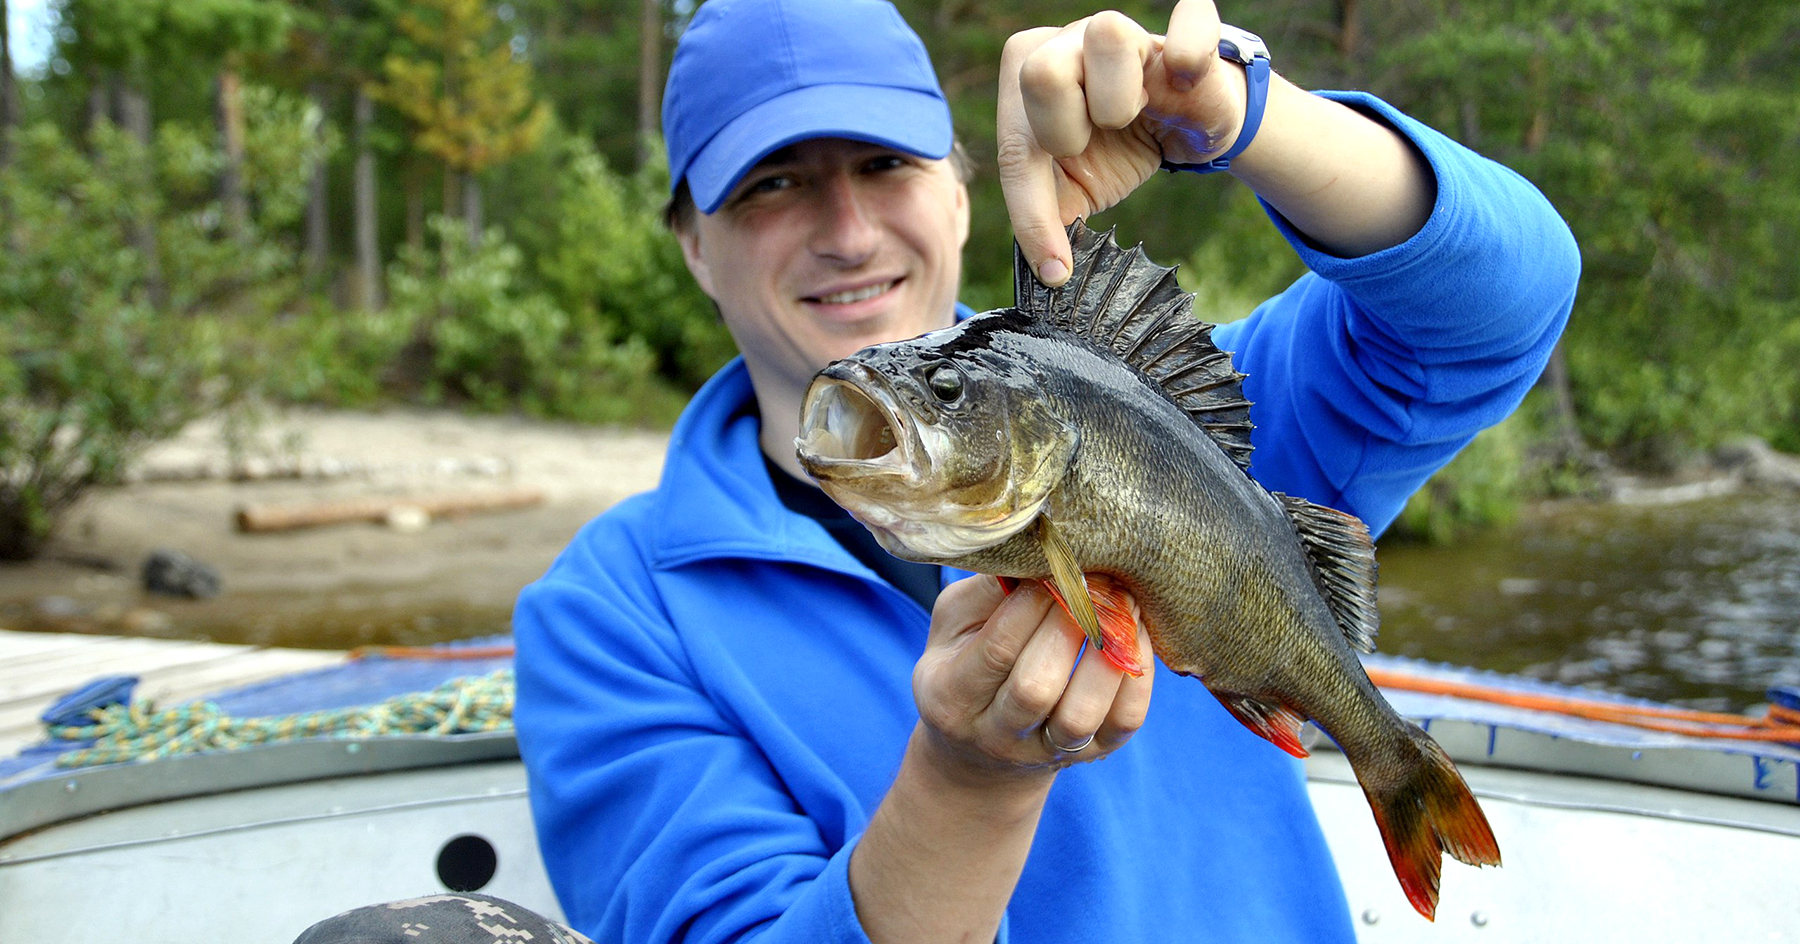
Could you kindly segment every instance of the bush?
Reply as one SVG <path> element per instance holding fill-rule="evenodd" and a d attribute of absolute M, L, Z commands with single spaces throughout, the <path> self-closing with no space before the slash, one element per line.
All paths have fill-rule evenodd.
<path fill-rule="evenodd" d="M 150 149 L 105 126 L 93 134 L 94 157 L 83 155 L 52 126 L 42 124 L 20 135 L 17 158 L 0 180 L 13 212 L 6 251 L 0 254 L 0 559 L 26 559 L 39 552 L 61 516 L 90 486 L 113 481 L 142 449 L 224 400 L 234 387 L 224 370 L 232 332 L 219 321 L 192 317 L 201 304 L 240 301 L 250 289 L 277 283 L 279 255 L 256 242 L 221 251 L 207 226 L 209 203 L 189 201 L 185 177 L 166 172 L 192 155 L 181 134 L 164 135 Z"/>
<path fill-rule="evenodd" d="M 572 315 L 547 294 L 533 290 L 522 280 L 522 252 L 493 228 L 472 246 L 460 221 L 438 216 L 430 222 L 436 250 L 403 249 L 389 276 L 392 311 L 412 340 L 390 372 L 391 379 L 419 386 L 426 402 L 461 402 L 492 412 L 518 408 L 537 416 L 590 422 L 667 421 L 680 409 L 681 395 L 656 376 L 656 357 L 641 338 L 619 339 L 611 325 L 591 316 Z"/>
<path fill-rule="evenodd" d="M 735 348 L 713 305 L 688 274 L 677 240 L 660 223 L 667 188 L 667 170 L 659 159 L 630 177 L 612 171 L 585 140 L 562 138 L 554 144 L 551 158 L 561 172 L 556 175 L 555 195 L 541 222 L 521 218 L 515 230 L 531 264 L 531 276 L 566 314 L 580 337 L 599 332 L 645 345 L 653 353 L 660 373 L 687 389 L 695 389 L 735 354 Z"/>

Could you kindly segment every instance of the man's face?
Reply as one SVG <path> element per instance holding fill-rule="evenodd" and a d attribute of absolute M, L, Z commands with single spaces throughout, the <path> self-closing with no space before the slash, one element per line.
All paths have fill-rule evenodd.
<path fill-rule="evenodd" d="M 873 343 L 913 337 L 951 323 L 969 222 L 968 194 L 947 160 L 929 160 L 883 146 L 842 139 L 812 139 L 779 150 L 752 167 L 713 214 L 698 214 L 678 233 L 690 271 L 719 308 L 759 388 L 776 383 L 796 399 L 819 368 Z"/>

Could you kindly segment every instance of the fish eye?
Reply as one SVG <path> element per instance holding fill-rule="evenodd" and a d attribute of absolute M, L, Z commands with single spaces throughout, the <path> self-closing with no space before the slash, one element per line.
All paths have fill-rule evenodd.
<path fill-rule="evenodd" d="M 961 395 L 963 388 L 963 379 L 961 373 L 954 365 L 942 364 L 932 370 L 927 377 L 927 384 L 932 393 L 939 401 L 947 404 L 956 401 Z"/>

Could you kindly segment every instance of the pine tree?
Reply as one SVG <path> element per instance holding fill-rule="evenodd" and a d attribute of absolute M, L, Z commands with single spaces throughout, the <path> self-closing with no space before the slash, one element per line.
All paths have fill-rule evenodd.
<path fill-rule="evenodd" d="M 483 0 L 415 0 L 396 16 L 396 26 L 414 48 L 410 52 L 389 54 L 383 66 L 383 79 L 371 85 L 370 92 L 405 116 L 413 128 L 413 146 L 441 160 L 446 168 L 444 213 L 464 218 L 472 242 L 479 240 L 482 212 L 477 174 L 535 148 L 547 127 L 551 111 L 533 95 L 531 66 L 515 56 L 512 45 Z"/>

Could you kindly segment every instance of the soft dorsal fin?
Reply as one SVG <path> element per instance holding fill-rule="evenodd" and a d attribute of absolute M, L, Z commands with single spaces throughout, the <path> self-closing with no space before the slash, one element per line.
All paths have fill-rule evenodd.
<path fill-rule="evenodd" d="M 1251 455 L 1249 403 L 1240 386 L 1245 375 L 1235 371 L 1230 355 L 1211 342 L 1213 326 L 1193 314 L 1193 295 L 1179 288 L 1174 268 L 1158 266 L 1147 259 L 1140 245 L 1124 251 L 1115 242 L 1112 230 L 1097 234 L 1078 220 L 1067 228 L 1075 262 L 1070 280 L 1054 290 L 1039 282 L 1015 245 L 1015 306 L 1020 312 L 1082 336 L 1111 351 L 1157 383 L 1245 471 Z"/>
<path fill-rule="evenodd" d="M 1353 515 L 1280 493 L 1274 493 L 1292 522 L 1311 567 L 1314 580 L 1351 646 L 1361 652 L 1373 652 L 1379 623 L 1376 595 L 1376 564 L 1374 544 L 1365 523 Z"/>

